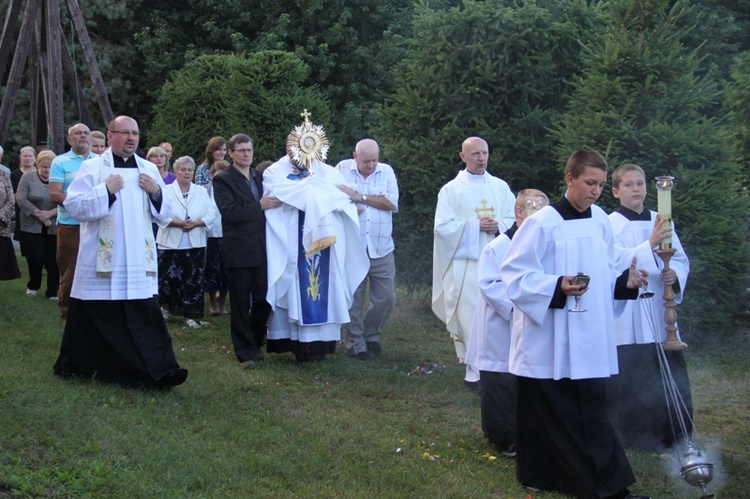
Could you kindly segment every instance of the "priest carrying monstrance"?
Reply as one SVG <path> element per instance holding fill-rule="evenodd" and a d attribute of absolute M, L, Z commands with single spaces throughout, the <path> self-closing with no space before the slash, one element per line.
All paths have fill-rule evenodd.
<path fill-rule="evenodd" d="M 341 325 L 348 322 L 354 292 L 367 273 L 369 261 L 360 237 L 357 209 L 350 197 L 336 187 L 347 183 L 342 175 L 325 161 L 329 143 L 322 128 L 309 120 L 310 114 L 305 109 L 303 123 L 292 130 L 287 139 L 287 154 L 264 171 L 263 191 L 285 203 L 280 207 L 266 211 L 266 240 L 268 260 L 268 289 L 267 300 L 273 311 L 268 332 L 267 352 L 272 353 L 294 352 L 298 361 L 305 361 L 334 352 L 340 337 Z"/>

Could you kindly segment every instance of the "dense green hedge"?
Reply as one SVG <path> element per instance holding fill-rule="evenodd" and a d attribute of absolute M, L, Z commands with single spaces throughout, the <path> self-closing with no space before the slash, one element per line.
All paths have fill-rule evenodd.
<path fill-rule="evenodd" d="M 286 137 L 294 126 L 304 121 L 300 114 L 305 108 L 312 113 L 312 121 L 325 127 L 330 121 L 330 112 L 326 101 L 315 87 L 302 87 L 309 68 L 294 54 L 278 51 L 263 51 L 254 54 L 201 56 L 186 65 L 163 87 L 155 112 L 156 118 L 151 130 L 151 143 L 170 140 L 178 155 L 190 154 L 198 162 L 204 158 L 206 143 L 212 136 L 221 135 L 227 139 L 235 133 L 246 133 L 255 140 L 254 164 L 266 159 L 275 160 L 285 154 Z"/>

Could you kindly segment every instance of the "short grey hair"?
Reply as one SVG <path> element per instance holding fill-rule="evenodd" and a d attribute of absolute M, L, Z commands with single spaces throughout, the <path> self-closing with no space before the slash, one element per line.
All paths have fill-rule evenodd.
<path fill-rule="evenodd" d="M 179 164 L 185 163 L 189 163 L 193 169 L 194 171 L 195 169 L 195 162 L 193 158 L 189 156 L 182 156 L 173 162 L 173 169 L 177 169 Z"/>

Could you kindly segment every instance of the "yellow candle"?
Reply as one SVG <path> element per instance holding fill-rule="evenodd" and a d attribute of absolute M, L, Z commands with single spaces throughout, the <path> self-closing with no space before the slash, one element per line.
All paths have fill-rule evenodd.
<path fill-rule="evenodd" d="M 659 215 L 662 220 L 669 220 L 665 223 L 671 223 L 671 192 L 673 185 L 673 177 L 666 177 L 657 177 L 656 181 L 657 185 L 657 189 L 658 211 Z M 671 236 L 662 240 L 661 247 L 665 249 L 671 248 Z"/>
<path fill-rule="evenodd" d="M 658 211 L 659 215 L 663 218 L 671 218 L 671 190 L 658 190 Z"/>

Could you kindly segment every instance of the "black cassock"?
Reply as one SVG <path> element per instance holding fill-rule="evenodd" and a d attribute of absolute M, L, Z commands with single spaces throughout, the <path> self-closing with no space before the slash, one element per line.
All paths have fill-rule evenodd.
<path fill-rule="evenodd" d="M 179 366 L 174 355 L 171 338 L 161 313 L 157 297 L 147 299 L 107 301 L 103 300 L 82 300 L 71 298 L 68 317 L 62 341 L 60 354 L 54 367 L 55 374 L 65 377 L 78 376 L 134 387 L 167 387 L 179 384 L 187 377 L 187 371 Z"/>

